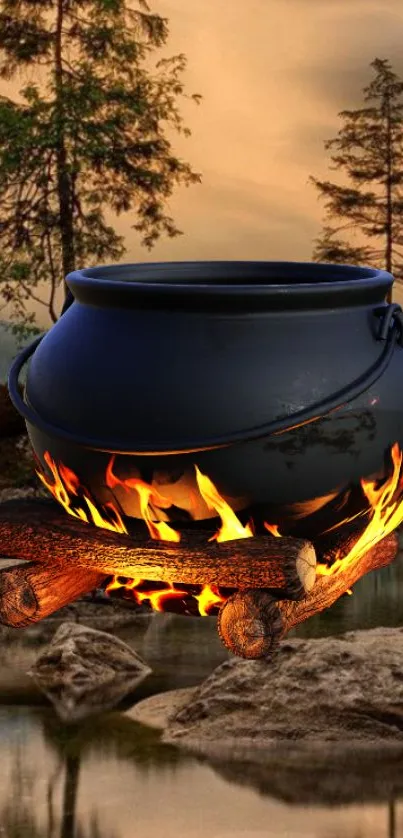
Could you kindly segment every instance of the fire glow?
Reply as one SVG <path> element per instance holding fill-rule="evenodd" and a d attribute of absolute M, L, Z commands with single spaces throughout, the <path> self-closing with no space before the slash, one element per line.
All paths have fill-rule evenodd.
<path fill-rule="evenodd" d="M 317 575 L 327 576 L 339 573 L 356 561 L 403 522 L 403 498 L 402 453 L 397 443 L 392 446 L 391 455 L 393 469 L 391 475 L 380 486 L 378 481 L 361 479 L 361 485 L 367 504 L 368 525 L 346 556 L 337 556 L 331 565 L 317 564 Z M 68 514 L 85 522 L 92 523 L 101 528 L 123 534 L 128 534 L 124 521 L 116 505 L 111 502 L 106 503 L 99 509 L 74 472 L 62 463 L 56 464 L 49 452 L 45 452 L 44 459 L 50 472 L 50 477 L 38 469 L 37 474 L 42 482 Z M 173 503 L 153 486 L 138 478 L 119 478 L 113 471 L 116 456 L 112 455 L 107 467 L 105 477 L 106 485 L 112 490 L 119 486 L 126 492 L 137 493 L 141 515 L 153 540 L 179 542 L 182 535 L 165 521 L 154 521 L 153 508 L 168 509 Z M 194 465 L 198 490 L 209 510 L 216 512 L 221 521 L 220 529 L 208 540 L 221 542 L 255 536 L 253 522 L 243 525 L 234 511 L 220 494 L 211 479 Z M 166 583 L 166 588 L 155 590 L 138 590 L 145 584 L 141 578 L 121 581 L 121 577 L 115 576 L 105 589 L 109 592 L 123 587 L 134 596 L 138 603 L 148 601 L 154 610 L 163 611 L 168 599 L 183 599 L 187 593 L 173 584 Z M 227 600 L 216 585 L 201 586 L 200 593 L 192 595 L 202 616 L 207 616 Z M 264 522 L 264 527 L 274 537 L 281 537 L 278 526 Z M 339 526 L 349 522 L 351 517 L 340 521 Z"/>
<path fill-rule="evenodd" d="M 377 481 L 361 479 L 361 486 L 364 494 L 368 501 L 370 512 L 370 517 L 367 527 L 346 556 L 337 558 L 330 566 L 318 565 L 317 570 L 318 575 L 327 576 L 338 573 L 359 559 L 370 549 L 395 530 L 403 522 L 403 496 L 402 453 L 397 443 L 392 446 L 391 453 L 393 468 L 391 476 L 378 488 Z"/>

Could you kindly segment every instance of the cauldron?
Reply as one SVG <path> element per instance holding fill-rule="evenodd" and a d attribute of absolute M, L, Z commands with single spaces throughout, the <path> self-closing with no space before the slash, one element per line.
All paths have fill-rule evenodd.
<path fill-rule="evenodd" d="M 394 280 L 388 272 L 365 267 L 285 262 L 187 262 L 115 265 L 78 270 L 68 275 L 67 284 L 75 300 L 45 336 L 36 340 L 16 358 L 9 375 L 9 391 L 15 406 L 25 418 L 33 449 L 46 471 L 44 452 L 73 469 L 98 501 L 104 503 L 111 494 L 105 483 L 105 470 L 113 453 L 115 470 L 122 475 L 138 474 L 146 482 L 175 483 L 194 470 L 196 464 L 226 498 L 237 499 L 237 508 L 259 505 L 262 509 L 297 503 L 333 493 L 387 468 L 391 446 L 397 441 L 403 447 L 403 386 L 402 316 L 400 306 L 384 302 Z M 30 358 L 24 397 L 19 395 L 18 378 L 22 366 Z"/>

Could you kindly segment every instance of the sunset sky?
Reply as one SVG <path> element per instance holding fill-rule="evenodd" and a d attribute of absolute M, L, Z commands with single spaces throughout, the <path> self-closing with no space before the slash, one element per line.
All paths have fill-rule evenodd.
<path fill-rule="evenodd" d="M 376 57 L 389 58 L 397 72 L 403 73 L 403 5 L 401 0 L 249 0 L 243 3 L 229 0 L 156 0 L 153 7 L 170 20 L 172 51 L 184 50 L 188 57 L 188 88 L 201 93 L 205 99 L 198 108 L 189 103 L 184 111 L 194 135 L 180 144 L 180 150 L 203 175 L 203 185 L 180 191 L 170 205 L 185 235 L 177 240 L 160 242 L 150 258 L 196 259 L 203 258 L 311 259 L 313 240 L 320 230 L 323 213 L 317 194 L 308 181 L 309 175 L 326 175 L 328 159 L 323 142 L 337 133 L 339 110 L 361 105 L 363 88 L 371 77 L 370 62 Z M 128 253 L 131 259 L 144 258 L 129 232 Z"/>
<path fill-rule="evenodd" d="M 203 177 L 203 183 L 175 193 L 169 207 L 184 235 L 174 240 L 163 239 L 151 252 L 144 250 L 130 227 L 133 217 L 120 218 L 116 227 L 127 235 L 127 253 L 124 261 L 140 261 L 202 259 L 311 259 L 313 241 L 320 231 L 324 211 L 315 190 L 308 182 L 309 175 L 323 176 L 328 173 L 324 141 L 335 135 L 339 126 L 338 111 L 362 104 L 362 88 L 371 79 L 370 62 L 376 57 L 389 59 L 397 72 L 403 75 L 403 3 L 399 0 L 199 0 L 150 0 L 153 10 L 168 18 L 171 31 L 167 53 L 183 52 L 188 56 L 187 90 L 204 96 L 200 106 L 184 101 L 182 111 L 193 135 L 190 139 L 175 138 L 175 148 Z"/>

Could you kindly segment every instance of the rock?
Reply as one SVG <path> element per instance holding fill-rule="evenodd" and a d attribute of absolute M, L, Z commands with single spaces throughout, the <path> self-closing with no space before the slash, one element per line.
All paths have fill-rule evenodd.
<path fill-rule="evenodd" d="M 30 497 L 38 497 L 38 492 L 35 487 L 29 486 L 24 487 L 12 487 L 8 488 L 0 489 L 0 503 L 5 502 L 12 500 L 23 499 Z"/>
<path fill-rule="evenodd" d="M 48 646 L 42 651 L 30 673 L 38 686 L 52 702 L 59 717 L 64 721 L 75 722 L 93 714 L 112 709 L 150 674 L 151 668 L 126 643 L 111 634 L 74 623 L 66 622 L 59 627 Z"/>
<path fill-rule="evenodd" d="M 365 746 L 398 745 L 403 754 L 403 629 L 380 628 L 367 631 L 351 632 L 342 636 L 307 640 L 290 639 L 282 644 L 276 657 L 269 662 L 231 659 L 221 664 L 197 690 L 190 701 L 170 716 L 164 735 L 164 741 L 190 746 L 207 753 L 246 748 L 262 749 L 297 748 L 331 750 Z"/>
<path fill-rule="evenodd" d="M 191 687 L 180 688 L 152 696 L 138 702 L 124 713 L 133 720 L 152 728 L 162 730 L 167 726 L 169 718 L 178 710 L 192 700 L 197 688 Z"/>
<path fill-rule="evenodd" d="M 0 384 L 0 437 L 6 437 L 17 436 L 25 432 L 26 432 L 25 421 L 15 408 L 10 398 L 7 386 L 3 384 Z"/>
<path fill-rule="evenodd" d="M 370 631 L 356 631 L 337 637 L 305 640 L 289 639 L 280 646 L 278 654 L 270 662 L 245 660 L 234 657 L 223 663 L 197 688 L 190 690 L 176 690 L 141 701 L 131 710 L 131 717 L 139 722 L 164 729 L 162 740 L 201 755 L 217 773 L 228 781 L 252 788 L 260 794 L 298 805 L 338 805 L 366 801 L 387 803 L 403 794 L 403 629 L 378 628 Z"/>

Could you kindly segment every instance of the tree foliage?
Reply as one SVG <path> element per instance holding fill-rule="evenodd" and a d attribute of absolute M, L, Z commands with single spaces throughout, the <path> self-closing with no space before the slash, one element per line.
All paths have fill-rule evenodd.
<path fill-rule="evenodd" d="M 326 142 L 325 147 L 331 154 L 331 169 L 343 172 L 343 184 L 309 178 L 325 202 L 326 222 L 320 237 L 316 241 L 313 257 L 316 261 L 357 264 L 371 264 L 393 272 L 396 278 L 403 279 L 403 83 L 393 71 L 389 61 L 376 58 L 371 65 L 374 76 L 369 85 L 364 88 L 364 106 L 356 110 L 344 110 L 339 115 L 342 125 L 335 138 Z"/>
<path fill-rule="evenodd" d="M 23 73 L 25 83 L 15 100 L 0 96 L 0 293 L 6 303 L 12 303 L 15 318 L 33 323 L 34 317 L 26 312 L 28 300 L 44 300 L 38 288 L 48 287 L 46 302 L 52 321 L 57 319 L 55 291 L 62 278 L 77 267 L 123 258 L 125 244 L 108 219 L 108 214 L 132 214 L 134 228 L 142 245 L 151 248 L 161 235 L 176 236 L 181 232 L 167 210 L 167 202 L 176 187 L 200 182 L 200 175 L 174 153 L 171 142 L 173 132 L 189 135 L 179 108 L 184 97 L 199 101 L 198 94 L 187 95 L 183 79 L 187 58 L 182 54 L 153 61 L 154 53 L 164 47 L 168 38 L 168 20 L 151 12 L 145 0 L 133 3 L 122 0 L 1 0 L 0 5 L 0 77 L 8 81 Z"/>

